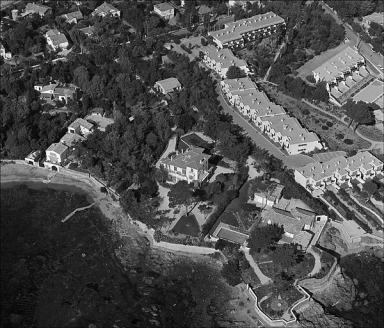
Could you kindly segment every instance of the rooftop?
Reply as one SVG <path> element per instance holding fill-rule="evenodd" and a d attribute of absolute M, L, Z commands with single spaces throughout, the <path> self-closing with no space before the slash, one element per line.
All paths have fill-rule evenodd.
<path fill-rule="evenodd" d="M 78 118 L 68 126 L 71 128 L 76 129 L 81 126 L 89 130 L 92 129 L 93 125 L 93 124 L 81 118 Z"/>
<path fill-rule="evenodd" d="M 344 72 L 348 70 L 359 62 L 364 62 L 364 58 L 356 51 L 349 47 L 346 48 L 334 56 L 313 71 L 313 73 L 319 75 L 319 79 L 328 82 L 332 82 L 335 78 L 339 76 Z"/>
<path fill-rule="evenodd" d="M 243 19 L 225 24 L 225 28 L 217 31 L 213 31 L 208 33 L 210 35 L 221 42 L 227 42 L 235 40 L 242 38 L 242 34 L 243 34 L 260 29 L 277 24 L 284 23 L 284 19 L 277 15 L 272 12 L 270 12 L 263 14 L 254 16 L 249 18 Z"/>
<path fill-rule="evenodd" d="M 106 2 L 105 2 L 102 4 L 94 10 L 93 15 L 108 14 L 112 12 L 118 12 L 119 10 L 110 4 Z"/>
<path fill-rule="evenodd" d="M 230 79 L 226 79 L 221 82 L 223 84 L 227 87 L 229 92 L 239 91 L 248 90 L 257 90 L 257 87 L 255 83 L 248 77 L 242 77 L 244 78 Z"/>
<path fill-rule="evenodd" d="M 38 4 L 32 3 L 28 3 L 25 8 L 25 13 L 37 13 L 42 16 L 49 10 L 51 9 L 50 7 Z"/>
<path fill-rule="evenodd" d="M 270 127 L 275 130 L 276 133 L 280 132 L 281 135 L 288 138 L 291 144 L 297 144 L 320 141 L 318 137 L 315 133 L 309 131 L 301 126 L 297 119 L 288 115 L 280 115 L 276 116 L 261 117 L 262 121 L 270 122 Z"/>
<path fill-rule="evenodd" d="M 352 97 L 355 102 L 362 101 L 368 103 L 373 103 L 375 102 L 383 96 L 384 92 L 384 82 L 377 79 L 376 79 Z"/>
<path fill-rule="evenodd" d="M 325 178 L 331 177 L 336 173 L 340 174 L 341 176 L 345 175 L 350 171 L 355 171 L 361 167 L 364 167 L 364 169 L 368 170 L 383 164 L 380 160 L 367 151 L 362 151 L 351 157 L 347 158 L 341 156 L 333 158 L 327 162 L 321 163 L 316 162 L 314 163 L 310 163 L 303 167 L 297 170 L 307 178 L 311 178 L 315 181 L 319 181 Z"/>
<path fill-rule="evenodd" d="M 222 239 L 238 244 L 243 244 L 249 237 L 249 236 L 243 233 L 233 230 L 228 227 L 221 226 L 220 228 L 219 226 L 219 230 L 216 235 L 218 238 Z"/>
<path fill-rule="evenodd" d="M 155 4 L 154 7 L 158 9 L 158 10 L 163 12 L 165 11 L 172 10 L 175 8 L 172 5 L 167 2 L 165 2 L 163 3 Z"/>
<path fill-rule="evenodd" d="M 60 140 L 60 142 L 69 147 L 71 147 L 78 141 L 84 141 L 85 139 L 85 138 L 77 134 L 71 133 L 66 133 Z"/>
<path fill-rule="evenodd" d="M 53 92 L 58 85 L 59 84 L 53 83 L 52 84 L 46 85 L 43 86 L 40 92 L 43 93 L 53 93 Z"/>
<path fill-rule="evenodd" d="M 228 68 L 231 66 L 236 66 L 240 67 L 247 66 L 246 61 L 242 60 L 235 56 L 231 50 L 227 48 L 222 49 L 218 49 L 214 46 L 213 45 L 209 45 L 205 47 L 204 47 L 202 51 L 212 60 L 221 64 L 221 68 Z"/>
<path fill-rule="evenodd" d="M 80 28 L 79 31 L 80 31 L 86 35 L 88 35 L 88 36 L 93 34 L 95 30 L 94 26 L 87 26 L 89 27 Z"/>
<path fill-rule="evenodd" d="M 182 168 L 184 169 L 188 167 L 198 170 L 202 170 L 204 167 L 204 162 L 208 161 L 211 156 L 203 153 L 204 149 L 195 147 L 193 147 L 183 152 L 171 157 L 172 158 L 165 158 L 161 160 L 162 164 L 172 165 L 176 167 Z"/>
<path fill-rule="evenodd" d="M 363 17 L 363 21 L 364 20 L 371 22 L 374 22 L 382 26 L 384 26 L 384 12 L 379 13 L 375 12 L 371 14 Z"/>
<path fill-rule="evenodd" d="M 93 114 L 86 116 L 84 119 L 95 124 L 101 129 L 99 130 L 105 131 L 106 128 L 114 123 L 114 121 L 112 118 L 108 118 L 98 114 Z"/>
<path fill-rule="evenodd" d="M 155 82 L 166 92 L 169 92 L 177 88 L 181 87 L 181 83 L 179 82 L 177 78 L 172 77 L 170 78 L 169 78 Z"/>
<path fill-rule="evenodd" d="M 47 39 L 48 38 L 50 38 L 53 44 L 53 45 L 57 46 L 63 43 L 69 42 L 68 41 L 65 35 L 56 29 L 52 29 L 46 32 Z"/>
<path fill-rule="evenodd" d="M 259 117 L 268 116 L 281 115 L 286 113 L 283 107 L 272 102 L 269 99 L 265 93 L 257 90 L 249 90 L 245 91 L 237 91 L 232 93 L 233 95 L 237 95 L 239 101 L 245 106 L 249 106 L 249 108 L 255 110 L 255 115 Z"/>
<path fill-rule="evenodd" d="M 83 18 L 83 16 L 80 10 L 77 10 L 77 11 L 69 13 L 63 14 L 61 17 L 65 18 L 68 22 L 69 21 L 73 19 L 77 19 L 78 20 Z"/>
<path fill-rule="evenodd" d="M 48 152 L 49 151 L 54 152 L 60 155 L 64 153 L 64 152 L 68 150 L 68 147 L 65 145 L 61 143 L 53 143 L 48 147 L 46 151 Z"/>

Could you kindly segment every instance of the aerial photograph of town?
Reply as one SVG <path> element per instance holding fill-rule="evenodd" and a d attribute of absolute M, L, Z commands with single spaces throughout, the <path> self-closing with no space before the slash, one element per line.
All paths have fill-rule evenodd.
<path fill-rule="evenodd" d="M 235 0 L 0 0 L 0 129 L 1 213 L 0 220 L 1 328 L 250 328 L 273 327 L 304 328 L 384 328 L 384 1 L 380 0 Z"/>

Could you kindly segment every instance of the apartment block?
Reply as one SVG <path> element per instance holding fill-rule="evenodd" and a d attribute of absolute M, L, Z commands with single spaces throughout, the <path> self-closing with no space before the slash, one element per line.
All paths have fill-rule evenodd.
<path fill-rule="evenodd" d="M 246 61 L 240 59 L 235 56 L 230 49 L 218 49 L 211 45 L 207 45 L 202 51 L 204 55 L 203 60 L 207 67 L 215 71 L 221 78 L 225 79 L 228 69 L 232 66 L 236 66 L 243 70 L 247 74 L 249 71 Z"/>
<path fill-rule="evenodd" d="M 323 147 L 318 136 L 314 133 L 309 131 L 301 126 L 297 119 L 287 115 L 279 115 L 275 116 L 268 116 L 259 118 L 260 123 L 256 123 L 262 131 L 273 141 L 277 143 L 291 155 L 311 152 L 317 149 L 322 149 Z"/>
<path fill-rule="evenodd" d="M 223 29 L 216 31 L 209 32 L 208 35 L 212 36 L 215 43 L 218 48 L 242 48 L 247 42 L 251 42 L 260 37 L 266 37 L 276 32 L 279 27 L 285 27 L 285 20 L 272 12 L 269 12 L 264 14 L 258 15 L 248 18 L 225 24 Z"/>
<path fill-rule="evenodd" d="M 362 151 L 351 157 L 347 158 L 343 156 L 336 157 L 326 162 L 321 163 L 317 162 L 308 164 L 301 168 L 295 170 L 295 181 L 304 187 L 314 195 L 320 195 L 326 190 L 327 186 L 332 186 L 337 189 L 344 185 L 347 186 L 351 186 L 351 181 L 356 180 L 361 183 L 378 175 L 383 175 L 383 162 L 367 151 Z"/>
<path fill-rule="evenodd" d="M 192 147 L 184 151 L 176 154 L 166 158 L 160 159 L 160 167 L 166 170 L 171 180 L 168 182 L 172 183 L 176 183 L 180 181 L 186 181 L 189 183 L 200 183 L 204 181 L 209 175 L 208 168 L 208 162 L 210 155 L 203 153 L 204 149 L 196 147 Z"/>

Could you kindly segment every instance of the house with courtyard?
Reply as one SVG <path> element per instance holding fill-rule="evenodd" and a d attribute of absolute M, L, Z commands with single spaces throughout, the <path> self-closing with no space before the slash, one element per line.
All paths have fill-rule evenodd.
<path fill-rule="evenodd" d="M 338 156 L 322 163 L 316 162 L 307 164 L 303 167 L 295 169 L 295 181 L 305 188 L 314 196 L 318 196 L 324 193 L 329 186 L 338 189 L 342 187 L 351 187 L 351 181 L 355 180 L 359 183 L 364 183 L 367 179 L 371 179 L 377 176 L 383 176 L 383 169 L 384 163 L 369 152 L 367 151 L 362 151 L 351 157 Z"/>
<path fill-rule="evenodd" d="M 176 91 L 180 91 L 182 87 L 180 82 L 179 82 L 177 78 L 172 77 L 170 78 L 158 81 L 155 83 L 154 88 L 159 92 L 165 95 L 169 94 Z"/>
<path fill-rule="evenodd" d="M 118 17 L 119 19 L 121 14 L 120 10 L 119 10 L 109 3 L 107 2 L 105 2 L 103 3 L 93 11 L 91 15 L 94 16 L 105 17 L 109 15 L 113 17 Z"/>
<path fill-rule="evenodd" d="M 193 147 L 183 151 L 169 154 L 169 156 L 165 158 L 162 158 L 159 162 L 160 167 L 167 171 L 171 183 L 176 183 L 179 181 L 187 181 L 188 183 L 192 183 L 199 184 L 206 180 L 209 175 L 208 162 L 210 155 L 203 153 L 204 149 L 195 147 Z"/>
<path fill-rule="evenodd" d="M 175 15 L 175 10 L 173 6 L 169 3 L 167 2 L 163 2 L 165 3 L 159 3 L 154 5 L 154 13 L 155 13 L 162 18 L 166 20 L 168 20 L 172 19 Z"/>
<path fill-rule="evenodd" d="M 240 59 L 233 54 L 231 50 L 226 48 L 224 49 L 216 49 L 213 45 L 209 45 L 204 47 L 201 51 L 203 55 L 202 62 L 209 68 L 214 71 L 223 79 L 225 80 L 228 69 L 232 66 L 236 66 L 240 68 L 245 74 L 249 73 L 249 69 L 246 62 L 244 60 Z"/>
<path fill-rule="evenodd" d="M 56 29 L 51 29 L 46 32 L 45 36 L 47 43 L 54 51 L 67 49 L 67 48 L 69 44 L 67 39 L 65 35 Z"/>
<path fill-rule="evenodd" d="M 279 28 L 285 28 L 285 20 L 272 12 L 267 13 L 258 15 L 225 24 L 223 29 L 215 31 L 208 32 L 208 35 L 212 37 L 214 42 L 219 49 L 228 48 L 234 49 L 235 48 L 243 48 L 246 43 L 254 41 L 261 37 L 266 37 L 277 32 Z"/>

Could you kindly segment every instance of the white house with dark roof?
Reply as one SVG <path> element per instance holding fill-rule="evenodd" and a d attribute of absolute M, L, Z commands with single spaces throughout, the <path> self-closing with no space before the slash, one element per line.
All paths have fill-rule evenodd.
<path fill-rule="evenodd" d="M 247 64 L 244 60 L 238 58 L 234 55 L 230 49 L 218 49 L 212 45 L 209 45 L 201 49 L 203 54 L 204 54 L 203 61 L 207 66 L 209 68 L 215 71 L 221 78 L 225 79 L 228 71 L 229 67 L 233 66 L 237 66 L 247 74 L 249 71 Z"/>
<path fill-rule="evenodd" d="M 154 7 L 154 12 L 162 18 L 166 20 L 169 20 L 173 18 L 175 14 L 173 6 L 167 2 L 163 3 L 155 4 Z"/>
<path fill-rule="evenodd" d="M 338 156 L 322 163 L 317 162 L 308 164 L 303 167 L 296 169 L 294 173 L 296 182 L 305 188 L 315 196 L 321 195 L 326 190 L 327 186 L 332 186 L 337 189 L 343 186 L 351 186 L 351 181 L 356 180 L 361 183 L 378 175 L 383 175 L 383 169 L 384 163 L 367 151 L 362 151 L 351 157 Z"/>
<path fill-rule="evenodd" d="M 180 82 L 179 82 L 177 78 L 172 77 L 170 78 L 158 81 L 155 83 L 154 88 L 158 91 L 166 95 L 167 94 L 168 94 L 175 91 L 180 91 L 182 87 Z"/>
<path fill-rule="evenodd" d="M 209 155 L 203 153 L 204 149 L 195 147 L 193 147 L 185 151 L 162 159 L 161 159 L 159 163 L 161 168 L 165 169 L 167 171 L 172 183 L 176 183 L 180 181 L 186 181 L 189 183 L 200 183 L 204 181 L 209 175 L 208 166 Z"/>
<path fill-rule="evenodd" d="M 55 51 L 61 49 L 63 50 L 67 48 L 69 44 L 67 39 L 65 35 L 56 29 L 52 29 L 48 31 L 47 31 L 45 35 L 46 40 L 48 45 Z"/>
<path fill-rule="evenodd" d="M 92 12 L 92 16 L 96 16 L 105 17 L 109 15 L 113 16 L 114 17 L 119 17 L 119 19 L 121 14 L 120 10 L 119 10 L 110 4 L 110 3 L 105 2 L 98 7 Z"/>
<path fill-rule="evenodd" d="M 73 134 L 78 134 L 83 136 L 86 137 L 91 133 L 93 132 L 93 124 L 81 118 L 78 118 L 68 126 L 68 133 Z"/>
<path fill-rule="evenodd" d="M 62 17 L 64 20 L 65 18 L 66 23 L 71 24 L 76 24 L 81 20 L 83 19 L 83 16 L 80 10 L 77 10 L 77 11 L 69 13 L 64 14 L 59 17 Z"/>
<path fill-rule="evenodd" d="M 224 29 L 208 32 L 208 35 L 212 36 L 215 43 L 218 48 L 240 48 L 244 47 L 245 43 L 253 41 L 260 37 L 266 37 L 276 32 L 278 28 L 286 25 L 284 19 L 272 12 L 269 12 L 264 14 L 254 16 L 225 24 Z"/>

